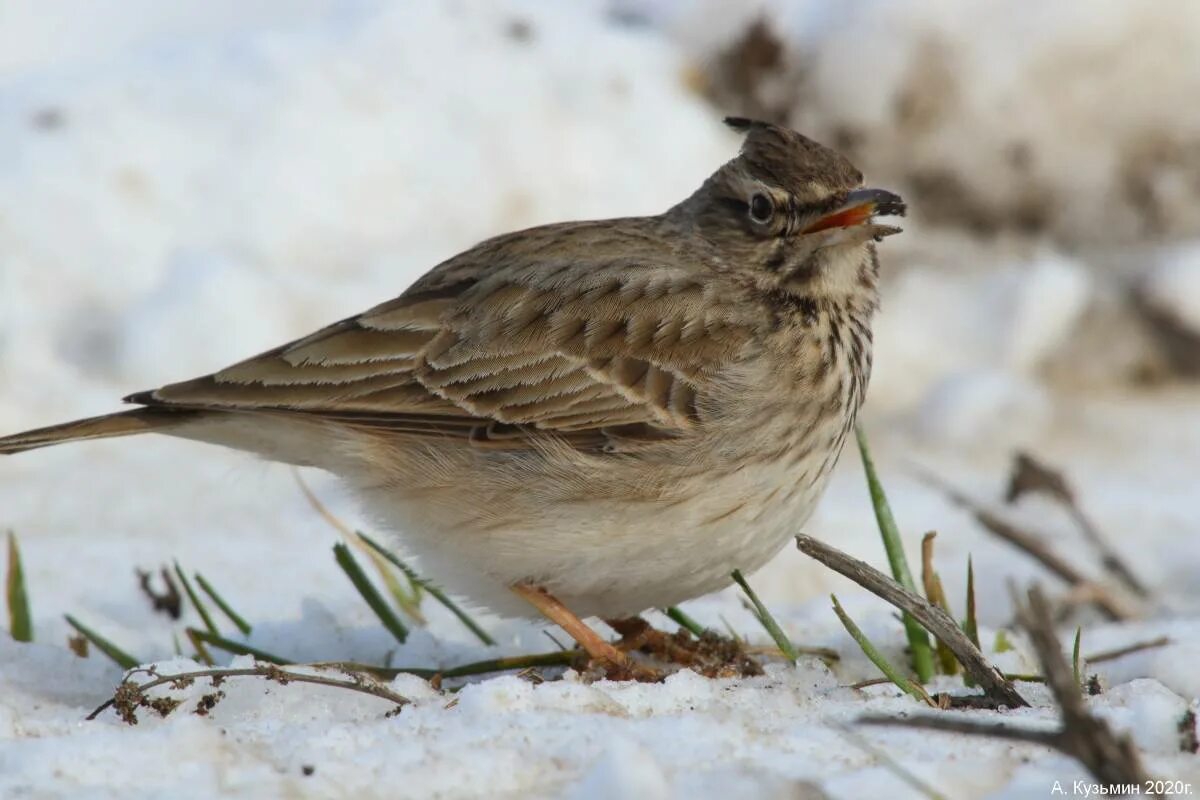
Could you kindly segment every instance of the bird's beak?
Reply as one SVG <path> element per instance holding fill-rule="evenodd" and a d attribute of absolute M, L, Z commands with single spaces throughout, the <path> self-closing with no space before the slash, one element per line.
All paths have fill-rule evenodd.
<path fill-rule="evenodd" d="M 873 221 L 875 216 L 903 216 L 907 208 L 901 197 L 894 193 L 880 189 L 862 188 L 850 192 L 843 203 L 833 211 L 817 219 L 801 232 L 805 234 L 832 229 L 856 227 Z M 871 232 L 876 238 L 901 232 L 899 227 L 887 225 L 871 225 Z"/>

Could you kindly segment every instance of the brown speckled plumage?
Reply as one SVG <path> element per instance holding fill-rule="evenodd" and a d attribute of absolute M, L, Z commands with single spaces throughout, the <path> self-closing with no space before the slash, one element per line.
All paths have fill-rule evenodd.
<path fill-rule="evenodd" d="M 725 585 L 732 569 L 754 570 L 777 552 L 812 510 L 863 400 L 871 367 L 871 318 L 878 303 L 875 240 L 898 230 L 875 222 L 873 216 L 904 211 L 896 195 L 861 188 L 862 175 L 839 154 L 787 129 L 736 118 L 729 123 L 746 135 L 740 155 L 716 171 L 695 194 L 659 216 L 554 224 L 495 237 L 437 266 L 396 299 L 210 375 L 129 396 L 137 410 L 0 439 L 0 454 L 76 439 L 99 438 L 152 430 L 256 452 L 273 459 L 328 469 L 344 477 L 408 551 L 420 556 L 430 577 L 505 614 L 529 610 L 507 587 L 535 583 L 580 613 L 620 616 L 678 602 Z"/>

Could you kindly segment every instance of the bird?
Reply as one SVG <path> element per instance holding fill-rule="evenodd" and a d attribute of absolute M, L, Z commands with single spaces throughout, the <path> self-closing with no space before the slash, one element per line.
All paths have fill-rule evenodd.
<path fill-rule="evenodd" d="M 545 617 L 561 626 L 596 663 L 619 667 L 627 657 L 583 620 L 623 621 L 727 587 L 735 570 L 750 574 L 777 554 L 814 511 L 865 397 L 872 364 L 872 319 L 879 304 L 878 242 L 902 229 L 876 219 L 906 213 L 899 194 L 865 186 L 862 173 L 840 153 L 782 125 L 730 116 L 724 121 L 741 136 L 741 148 L 691 195 L 659 215 L 550 224 L 492 237 L 430 269 L 398 297 L 211 374 L 126 396 L 137 408 L 0 437 L 0 454 L 8 455 L 56 444 L 153 432 L 223 446 L 291 465 L 321 468 L 341 478 L 371 516 L 445 589 L 504 617 Z"/>

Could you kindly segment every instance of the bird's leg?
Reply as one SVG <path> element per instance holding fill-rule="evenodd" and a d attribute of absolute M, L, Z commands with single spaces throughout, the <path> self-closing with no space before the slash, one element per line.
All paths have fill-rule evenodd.
<path fill-rule="evenodd" d="M 528 584 L 517 584 L 512 587 L 513 591 L 531 604 L 546 617 L 558 625 L 583 648 L 591 659 L 620 667 L 626 665 L 628 660 L 626 656 L 587 625 L 556 598 L 543 588 Z"/>

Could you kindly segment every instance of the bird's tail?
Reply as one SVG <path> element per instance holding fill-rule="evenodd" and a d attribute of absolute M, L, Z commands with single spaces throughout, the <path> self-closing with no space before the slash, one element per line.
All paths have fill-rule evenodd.
<path fill-rule="evenodd" d="M 164 430 L 193 419 L 196 412 L 184 410 L 172 410 L 156 408 L 139 408 L 133 410 L 84 419 L 28 431 L 0 438 L 0 455 L 9 455 L 25 451 L 68 442 L 117 437 Z"/>

